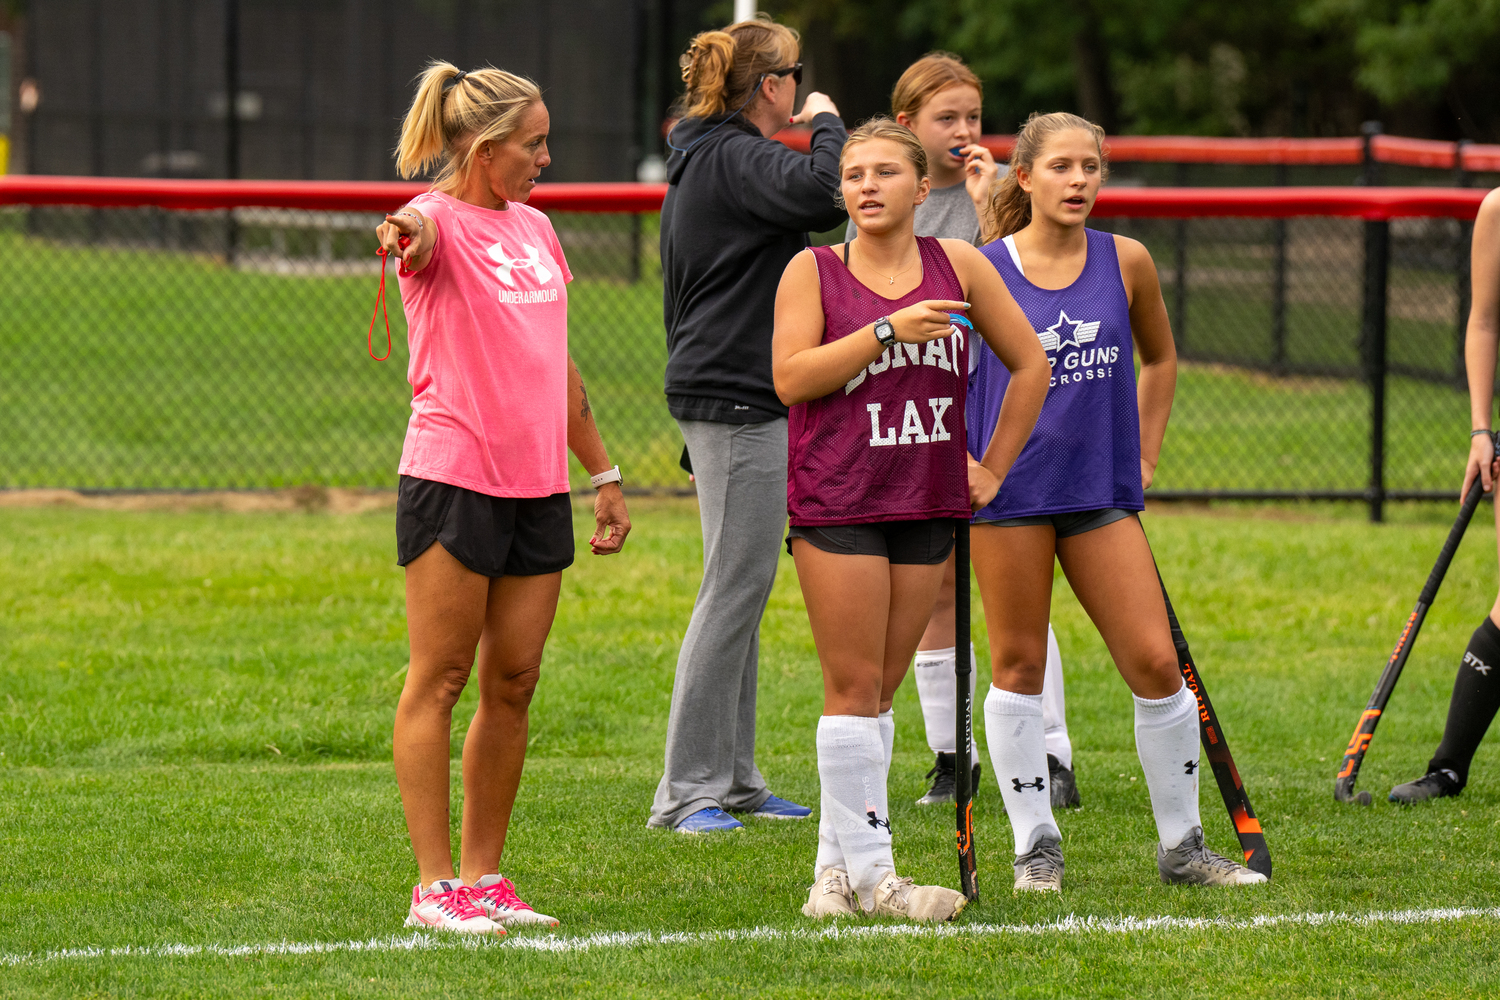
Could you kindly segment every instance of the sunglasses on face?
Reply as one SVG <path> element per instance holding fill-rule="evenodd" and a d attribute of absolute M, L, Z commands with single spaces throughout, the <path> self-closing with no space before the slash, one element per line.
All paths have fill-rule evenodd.
<path fill-rule="evenodd" d="M 782 77 L 788 75 L 792 76 L 795 84 L 801 85 L 803 78 L 803 64 L 799 62 L 789 67 L 768 71 L 766 75 Z"/>

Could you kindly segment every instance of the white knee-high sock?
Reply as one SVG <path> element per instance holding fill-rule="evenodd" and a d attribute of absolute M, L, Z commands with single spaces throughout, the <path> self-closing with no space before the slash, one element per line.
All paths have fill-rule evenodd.
<path fill-rule="evenodd" d="M 984 706 L 987 746 L 1013 831 L 1016 856 L 1031 851 L 1040 835 L 1060 839 L 1060 833 L 1052 815 L 1043 729 L 1042 696 L 1018 694 L 990 686 Z"/>
<path fill-rule="evenodd" d="M 884 757 L 878 719 L 853 716 L 825 716 L 820 719 L 817 736 L 818 766 L 823 793 L 821 798 L 825 815 L 829 815 L 853 888 L 868 911 L 873 908 L 875 886 L 894 869 L 884 773 Z"/>
<path fill-rule="evenodd" d="M 877 719 L 884 756 L 884 773 L 887 780 L 892 762 L 895 732 L 893 708 L 877 715 Z"/>
<path fill-rule="evenodd" d="M 914 673 L 929 746 L 936 753 L 954 753 L 956 730 L 956 646 L 938 649 L 917 651 L 914 663 Z M 971 700 L 974 693 L 977 674 L 977 664 L 972 642 L 970 648 L 971 671 L 970 676 L 970 688 Z M 973 762 L 978 760 L 977 742 L 972 754 Z"/>
<path fill-rule="evenodd" d="M 835 810 L 826 784 L 821 788 L 818 833 L 818 847 L 814 871 L 815 882 L 827 869 L 834 868 L 847 871 L 847 865 L 840 846 L 835 827 Z"/>
<path fill-rule="evenodd" d="M 1185 684 L 1176 694 L 1161 700 L 1147 700 L 1135 697 L 1135 731 L 1138 755 L 1142 765 L 1162 846 L 1168 849 L 1178 846 L 1194 827 L 1201 827 L 1198 803 L 1198 774 L 1201 757 L 1196 699 Z"/>
<path fill-rule="evenodd" d="M 1047 653 L 1042 695 L 1046 752 L 1056 757 L 1065 769 L 1072 770 L 1072 748 L 1067 729 L 1064 687 L 1060 653 L 1053 629 L 1049 623 Z"/>

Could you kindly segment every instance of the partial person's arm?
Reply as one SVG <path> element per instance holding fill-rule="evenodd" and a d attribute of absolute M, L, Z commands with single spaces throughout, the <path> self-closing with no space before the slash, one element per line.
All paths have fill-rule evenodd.
<path fill-rule="evenodd" d="M 1128 300 L 1133 338 L 1141 360 L 1137 389 L 1141 444 L 1141 480 L 1143 489 L 1150 487 L 1158 463 L 1174 397 L 1177 368 L 1175 345 L 1154 262 L 1145 247 L 1137 241 L 1116 235 L 1114 239 Z"/>
<path fill-rule="evenodd" d="M 1493 386 L 1497 361 L 1497 343 L 1500 339 L 1500 189 L 1495 189 L 1482 201 L 1473 229 L 1471 257 L 1471 306 L 1466 332 L 1465 357 L 1471 408 L 1471 429 L 1488 430 L 1492 428 Z M 1489 435 L 1472 435 L 1470 452 L 1460 497 L 1466 496 L 1476 475 L 1481 476 L 1485 493 L 1493 490 L 1497 470 L 1492 440 Z"/>
<path fill-rule="evenodd" d="M 846 220 L 848 214 L 836 204 L 835 197 L 839 189 L 839 157 L 848 133 L 831 102 L 821 94 L 808 95 L 802 113 L 792 120 L 797 123 L 810 122 L 813 129 L 809 154 L 802 154 L 776 141 L 747 136 L 723 145 L 745 210 L 773 226 L 794 231 L 823 232 Z"/>
<path fill-rule="evenodd" d="M 1015 301 L 993 264 L 978 250 L 964 240 L 941 240 L 972 304 L 968 313 L 977 331 L 1011 375 L 992 436 L 978 462 L 970 463 L 970 504 L 976 511 L 991 503 L 1031 434 L 1048 393 L 1052 372 L 1046 354 L 1030 322 Z"/>
<path fill-rule="evenodd" d="M 404 206 L 391 215 L 387 215 L 384 222 L 377 226 L 377 239 L 389 256 L 399 260 L 407 273 L 415 273 L 426 267 L 430 261 L 437 242 L 438 228 L 436 220 L 409 206 Z M 402 237 L 410 237 L 410 242 L 403 251 L 398 243 Z"/>
<path fill-rule="evenodd" d="M 591 476 L 610 470 L 612 466 L 594 420 L 587 391 L 576 365 L 570 355 L 568 361 L 568 447 Z M 598 489 L 595 505 L 596 531 L 589 541 L 594 555 L 607 555 L 620 551 L 631 526 L 622 489 L 618 483 L 609 483 Z"/>
<path fill-rule="evenodd" d="M 772 353 L 773 380 L 778 397 L 788 406 L 817 399 L 841 389 L 886 350 L 875 335 L 873 322 L 829 344 L 823 344 L 824 320 L 817 266 L 811 249 L 797 254 L 785 269 L 776 298 Z M 922 344 L 952 334 L 949 312 L 968 308 L 966 303 L 930 299 L 899 310 L 889 316 L 897 343 Z"/>

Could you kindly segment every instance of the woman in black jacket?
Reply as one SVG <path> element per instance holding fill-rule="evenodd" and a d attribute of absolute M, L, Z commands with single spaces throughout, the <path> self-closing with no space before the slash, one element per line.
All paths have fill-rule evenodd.
<path fill-rule="evenodd" d="M 847 133 L 830 98 L 809 93 L 799 114 L 791 116 L 801 71 L 797 34 L 763 17 L 697 35 L 680 61 L 686 86 L 679 122 L 669 135 L 668 191 L 661 214 L 661 250 L 668 357 L 665 384 L 669 409 L 682 430 L 696 479 L 704 539 L 704 576 L 677 664 L 662 777 L 647 825 L 694 833 L 738 829 L 742 824 L 725 811 L 777 818 L 806 818 L 811 810 L 771 795 L 753 757 L 759 623 L 773 583 L 786 513 L 787 409 L 776 396 L 770 371 L 774 300 L 782 272 L 793 256 L 808 245 L 807 232 L 831 230 L 847 217 L 836 204 L 839 154 Z M 811 156 L 798 153 L 770 138 L 791 122 L 812 124 Z"/>

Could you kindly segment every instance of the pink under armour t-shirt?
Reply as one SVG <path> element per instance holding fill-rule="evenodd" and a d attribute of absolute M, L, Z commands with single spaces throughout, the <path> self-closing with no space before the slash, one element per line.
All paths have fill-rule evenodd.
<path fill-rule="evenodd" d="M 512 201 L 503 212 L 473 205 L 430 191 L 409 204 L 438 224 L 438 239 L 429 264 L 419 272 L 398 274 L 408 326 L 412 410 L 399 467 L 400 474 L 446 483 L 497 497 L 539 497 L 567 491 L 567 282 L 573 280 L 554 230 L 543 212 Z"/>

